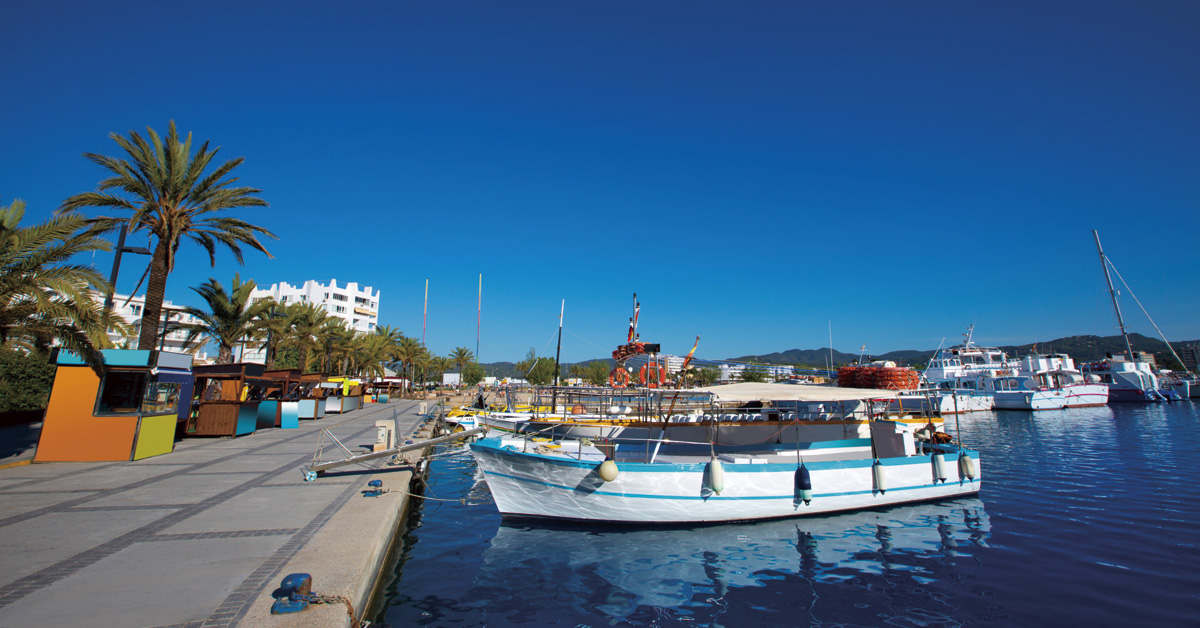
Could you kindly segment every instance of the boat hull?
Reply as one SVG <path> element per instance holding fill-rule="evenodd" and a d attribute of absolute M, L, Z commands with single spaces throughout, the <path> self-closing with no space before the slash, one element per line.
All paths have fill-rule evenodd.
<path fill-rule="evenodd" d="M 946 455 L 945 482 L 935 482 L 932 456 L 920 454 L 882 460 L 884 491 L 877 488 L 871 458 L 804 463 L 811 474 L 812 498 L 806 505 L 796 491 L 796 463 L 723 463 L 723 490 L 716 493 L 707 463 L 619 463 L 618 477 L 609 483 L 601 479 L 598 468 L 604 458 L 591 455 L 547 455 L 522 450 L 495 437 L 472 443 L 472 451 L 502 515 L 509 518 L 539 518 L 638 524 L 681 524 L 768 519 L 817 515 L 976 494 L 982 485 L 978 453 L 968 451 L 976 469 L 974 479 L 960 478 L 956 452 Z"/>
<path fill-rule="evenodd" d="M 927 394 L 918 392 L 914 393 L 902 393 L 896 401 L 892 403 L 891 409 L 902 412 L 924 413 L 942 415 L 992 410 L 994 404 L 993 393 L 986 391 L 968 391 L 960 390 L 953 393 L 946 391 L 937 391 Z"/>
<path fill-rule="evenodd" d="M 1109 397 L 1108 386 L 1100 384 L 1082 384 L 1060 388 L 1010 391 L 996 391 L 994 395 L 996 409 L 1035 410 L 1044 410 L 1083 407 L 1096 407 L 1106 405 Z"/>

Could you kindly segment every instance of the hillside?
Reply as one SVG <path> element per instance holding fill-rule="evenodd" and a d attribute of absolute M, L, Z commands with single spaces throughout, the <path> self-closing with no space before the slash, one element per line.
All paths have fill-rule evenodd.
<path fill-rule="evenodd" d="M 1079 362 L 1102 359 L 1110 354 L 1117 355 L 1125 352 L 1125 346 L 1122 337 L 1118 335 L 1103 337 L 1092 335 L 1081 335 L 1022 345 L 1011 345 L 998 347 L 1009 355 L 1020 357 L 1034 352 L 1045 353 L 1051 352 L 1066 353 Z M 730 360 L 776 364 L 802 364 L 817 367 L 823 366 L 828 362 L 829 350 L 806 350 L 794 349 L 788 351 L 759 355 L 742 356 Z M 1166 344 L 1160 340 L 1131 332 L 1129 339 L 1134 350 L 1154 354 L 1161 365 L 1172 359 Z M 931 358 L 936 350 L 899 350 L 868 358 L 879 360 L 890 360 L 902 365 L 923 365 Z M 859 360 L 857 355 L 843 353 L 835 350 L 833 354 L 835 366 L 849 364 Z M 1176 347 L 1200 343 L 1198 340 L 1173 343 Z"/>
<path fill-rule="evenodd" d="M 1092 335 L 1081 335 L 1022 345 L 1012 345 L 999 347 L 1010 356 L 1021 357 L 1036 351 L 1040 353 L 1066 353 L 1077 361 L 1087 361 L 1103 359 L 1107 354 L 1118 355 L 1125 351 L 1123 339 L 1118 335 L 1103 337 Z M 759 355 L 748 355 L 727 359 L 731 362 L 748 362 L 765 364 L 802 365 L 817 368 L 824 368 L 828 362 L 830 353 L 828 348 L 816 349 L 792 349 L 785 351 Z M 925 365 L 936 350 L 898 350 L 879 355 L 866 355 L 864 359 L 893 361 L 900 365 Z M 1154 354 L 1159 365 L 1165 365 L 1173 360 L 1165 342 L 1131 332 L 1130 342 L 1134 350 Z M 512 361 L 483 364 L 486 374 L 504 378 L 519 376 Z M 834 367 L 858 362 L 860 356 L 833 350 Z M 583 360 L 577 364 L 585 365 L 601 359 L 611 365 L 614 361 L 610 358 Z M 1200 344 L 1200 339 L 1173 343 L 1177 348 L 1183 345 Z M 574 363 L 563 363 L 564 373 Z"/>

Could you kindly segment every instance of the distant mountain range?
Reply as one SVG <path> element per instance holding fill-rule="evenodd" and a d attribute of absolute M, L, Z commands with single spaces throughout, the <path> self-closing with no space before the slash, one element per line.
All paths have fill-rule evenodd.
<path fill-rule="evenodd" d="M 1021 345 L 998 346 L 1009 356 L 1020 357 L 1034 353 L 1065 353 L 1077 361 L 1088 361 L 1102 359 L 1109 355 L 1116 355 L 1125 353 L 1125 341 L 1118 335 L 1103 337 L 1092 335 L 1083 335 Z M 755 362 L 769 364 L 800 364 L 817 367 L 824 367 L 829 362 L 829 350 L 825 349 L 803 350 L 798 349 L 762 355 L 749 355 L 729 359 L 736 362 Z M 1170 350 L 1163 341 L 1131 332 L 1129 339 L 1133 350 L 1153 354 L 1160 365 L 1173 360 Z M 864 360 L 889 360 L 901 365 L 925 365 L 937 350 L 899 350 L 880 355 L 864 356 Z M 835 350 L 833 356 L 835 366 L 850 364 L 858 361 L 858 355 L 839 352 Z M 1173 343 L 1176 347 L 1199 344 L 1200 340 Z"/>
<path fill-rule="evenodd" d="M 1034 353 L 1066 353 L 1078 362 L 1103 359 L 1108 355 L 1117 355 L 1125 353 L 1125 343 L 1120 335 L 1102 337 L 1093 335 L 1082 335 L 1029 344 L 998 347 L 1010 356 L 1019 357 Z M 785 351 L 759 355 L 746 355 L 725 360 L 732 362 L 748 362 L 765 364 L 802 365 L 822 369 L 828 364 L 830 353 L 829 348 L 819 349 L 792 349 Z M 1153 354 L 1159 364 L 1165 366 L 1174 361 L 1166 344 L 1160 340 L 1132 332 L 1129 337 L 1133 350 Z M 898 350 L 879 355 L 864 355 L 864 360 L 889 360 L 905 366 L 924 366 L 937 350 Z M 513 361 L 482 364 L 488 374 L 499 377 L 513 377 L 522 375 L 517 373 Z M 859 360 L 859 356 L 834 350 L 832 354 L 835 367 L 854 363 Z M 1200 339 L 1172 343 L 1176 350 L 1185 345 L 1200 345 Z M 572 363 L 563 363 L 564 374 Z M 604 358 L 605 363 L 613 364 L 612 358 Z M 578 362 L 585 365 L 598 359 Z"/>

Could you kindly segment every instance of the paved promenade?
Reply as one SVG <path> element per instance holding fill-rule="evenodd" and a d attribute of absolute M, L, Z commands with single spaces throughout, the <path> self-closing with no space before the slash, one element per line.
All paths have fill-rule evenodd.
<path fill-rule="evenodd" d="M 284 575 L 297 571 L 313 574 L 313 593 L 346 596 L 360 615 L 407 505 L 412 467 L 383 460 L 332 470 L 312 483 L 305 483 L 299 468 L 311 462 L 321 428 L 327 428 L 355 453 L 367 453 L 376 440 L 375 420 L 394 419 L 398 442 L 413 438 L 422 421 L 415 401 L 399 400 L 300 424 L 295 430 L 270 429 L 234 439 L 188 439 L 177 443 L 172 453 L 135 462 L 30 464 L 0 468 L 0 628 L 129 627 L 348 626 L 350 621 L 344 605 L 322 605 L 295 615 L 270 616 L 271 593 Z M 374 498 L 361 494 L 371 479 L 381 479 L 389 492 Z M 325 446 L 325 460 L 345 457 L 342 451 Z M 23 458 L 11 452 L 4 462 Z"/>

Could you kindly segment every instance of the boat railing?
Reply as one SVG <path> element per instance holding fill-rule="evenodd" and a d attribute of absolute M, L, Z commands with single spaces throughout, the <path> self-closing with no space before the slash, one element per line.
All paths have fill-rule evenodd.
<path fill-rule="evenodd" d="M 686 413 L 696 410 L 714 407 L 714 397 L 709 393 L 687 390 L 636 388 L 576 387 L 548 387 L 537 387 L 533 392 L 533 415 L 536 419 L 545 414 L 581 414 L 638 418 L 643 420 L 675 410 Z"/>

